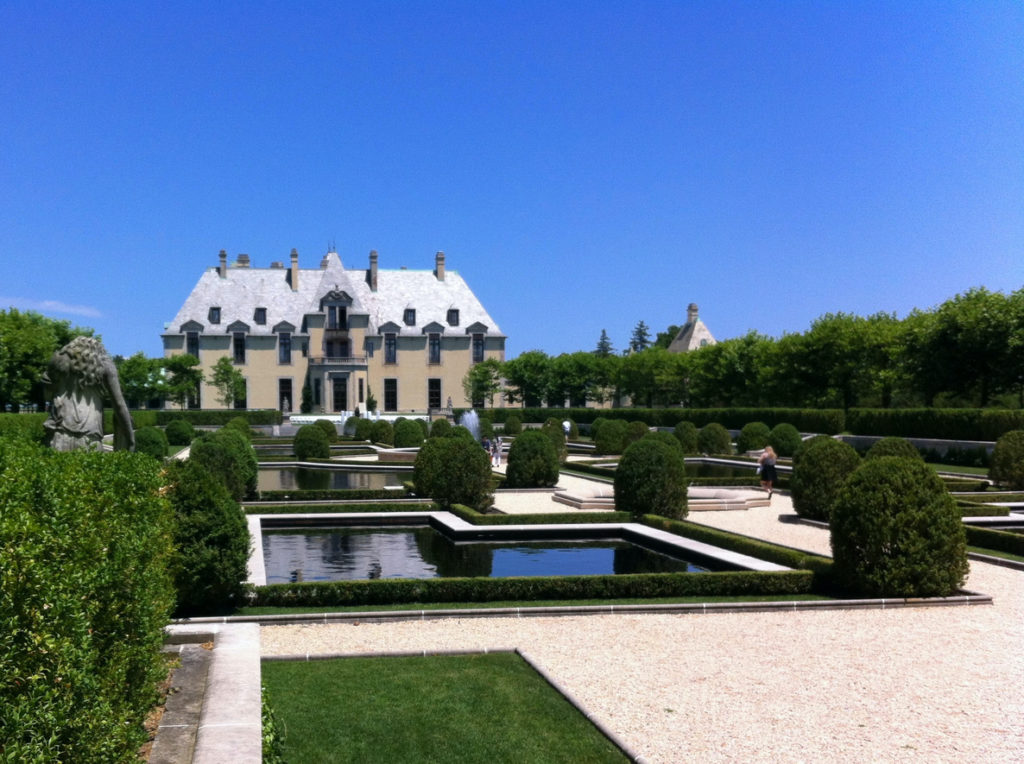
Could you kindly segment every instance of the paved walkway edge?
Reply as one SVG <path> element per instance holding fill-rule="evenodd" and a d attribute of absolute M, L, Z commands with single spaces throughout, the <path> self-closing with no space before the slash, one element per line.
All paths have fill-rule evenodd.
<path fill-rule="evenodd" d="M 176 624 L 168 628 L 168 641 L 205 641 L 213 631 L 214 645 L 192 763 L 197 764 L 221 764 L 226 761 L 241 764 L 257 764 L 262 761 L 261 683 L 259 626 L 254 623 L 225 623 L 210 629 L 211 624 Z"/>

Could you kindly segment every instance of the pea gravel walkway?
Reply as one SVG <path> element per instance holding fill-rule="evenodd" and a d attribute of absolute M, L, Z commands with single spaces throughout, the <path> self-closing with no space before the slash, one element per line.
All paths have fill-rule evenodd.
<path fill-rule="evenodd" d="M 1024 762 L 1024 573 L 973 561 L 967 588 L 994 596 L 993 606 L 880 610 L 698 615 L 635 615 L 507 619 L 466 619 L 384 624 L 284 626 L 262 628 L 263 655 L 471 649 L 517 647 L 526 652 L 639 755 L 651 762 Z M 793 513 L 787 497 L 776 495 L 772 507 L 738 512 L 702 512 L 693 520 L 827 554 L 828 531 L 779 521 L 779 515 Z"/>

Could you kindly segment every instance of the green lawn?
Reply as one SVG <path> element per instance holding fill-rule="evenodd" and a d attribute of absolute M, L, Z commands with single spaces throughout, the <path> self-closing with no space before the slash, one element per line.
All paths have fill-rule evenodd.
<path fill-rule="evenodd" d="M 485 762 L 489 764 L 529 762 L 623 762 L 627 760 L 619 750 L 515 653 L 447 657 L 361 658 L 307 662 L 263 662 L 262 674 L 274 714 L 284 730 L 286 760 L 306 764 L 321 762 Z"/>

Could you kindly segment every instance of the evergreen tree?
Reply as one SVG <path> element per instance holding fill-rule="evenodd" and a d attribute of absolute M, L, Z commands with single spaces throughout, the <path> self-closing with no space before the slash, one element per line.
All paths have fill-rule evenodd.
<path fill-rule="evenodd" d="M 634 328 L 629 345 L 631 351 L 638 352 L 644 350 L 651 345 L 650 332 L 649 327 L 641 319 Z"/>
<path fill-rule="evenodd" d="M 601 334 L 595 352 L 598 357 L 609 357 L 614 354 L 614 349 L 605 329 L 602 329 Z"/>

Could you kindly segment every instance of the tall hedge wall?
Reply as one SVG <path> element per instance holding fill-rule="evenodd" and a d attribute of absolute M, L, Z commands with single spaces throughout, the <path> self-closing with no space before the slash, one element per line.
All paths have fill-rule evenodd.
<path fill-rule="evenodd" d="M 700 427 L 715 421 L 732 430 L 738 430 L 750 422 L 761 421 L 771 427 L 788 422 L 802 432 L 835 434 L 846 431 L 860 435 L 913 437 L 958 440 L 996 441 L 1003 433 L 1016 429 L 1024 429 L 1024 410 L 988 409 L 882 409 L 854 408 L 844 412 L 840 409 L 745 408 L 701 409 L 668 408 L 664 409 L 627 408 L 613 409 L 581 408 L 565 409 L 553 408 L 495 408 L 486 411 L 498 424 L 513 414 L 526 423 L 541 423 L 552 417 L 562 420 L 567 418 L 581 424 L 589 424 L 598 417 L 646 422 L 650 426 L 673 427 L 680 421 L 689 421 Z"/>
<path fill-rule="evenodd" d="M 161 491 L 160 465 L 145 454 L 83 452 L 59 453 L 28 443 L 0 442 L 0 758 L 4 761 L 135 762 L 137 749 L 147 737 L 142 723 L 156 697 L 155 685 L 165 674 L 160 656 L 164 628 L 175 600 L 169 570 L 172 555 L 171 510 Z"/>

